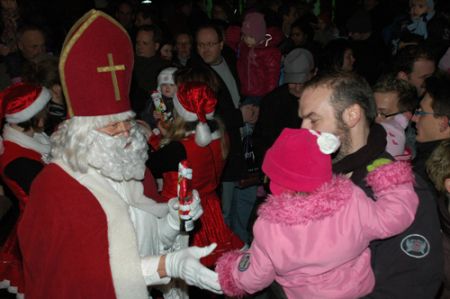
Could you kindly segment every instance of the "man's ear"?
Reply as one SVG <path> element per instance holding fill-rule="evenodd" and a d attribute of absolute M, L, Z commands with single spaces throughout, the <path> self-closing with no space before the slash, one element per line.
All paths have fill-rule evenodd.
<path fill-rule="evenodd" d="M 413 116 L 413 113 L 410 111 L 405 111 L 407 112 L 403 112 L 403 114 L 410 122 Z"/>
<path fill-rule="evenodd" d="M 156 51 L 159 51 L 160 47 L 160 43 L 155 43 L 155 47 Z"/>
<path fill-rule="evenodd" d="M 407 81 L 408 79 L 408 75 L 407 73 L 403 71 L 399 71 L 397 74 L 397 79 L 399 79 Z"/>
<path fill-rule="evenodd" d="M 447 116 L 443 116 L 439 118 L 441 118 L 441 119 L 439 123 L 439 126 L 440 132 L 444 132 L 445 130 L 449 130 L 450 128 L 450 122 L 448 117 Z"/>
<path fill-rule="evenodd" d="M 20 40 L 17 41 L 17 46 L 20 51 L 23 51 L 23 42 Z"/>
<path fill-rule="evenodd" d="M 448 179 L 445 179 L 444 183 L 446 191 L 448 192 L 446 193 L 450 193 L 450 178 L 446 178 Z"/>
<path fill-rule="evenodd" d="M 347 127 L 351 128 L 355 126 L 360 122 L 362 115 L 362 107 L 357 104 L 353 104 L 345 109 L 342 116 L 344 122 L 347 126 Z"/>

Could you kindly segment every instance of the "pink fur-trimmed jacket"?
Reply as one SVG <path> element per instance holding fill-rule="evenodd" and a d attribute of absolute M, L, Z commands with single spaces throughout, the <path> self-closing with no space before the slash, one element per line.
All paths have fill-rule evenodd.
<path fill-rule="evenodd" d="M 282 286 L 288 298 L 293 299 L 308 298 L 357 298 L 369 293 L 375 284 L 370 262 L 370 252 L 368 245 L 371 240 L 390 237 L 404 231 L 413 221 L 418 204 L 418 198 L 413 188 L 413 175 L 410 165 L 405 162 L 395 162 L 378 168 L 367 176 L 367 181 L 375 193 L 376 201 L 368 198 L 362 190 L 345 177 L 334 177 L 332 181 L 307 196 L 287 193 L 269 197 L 259 210 L 259 217 L 254 226 L 254 239 L 250 249 L 246 251 L 234 251 L 221 256 L 216 267 L 224 294 L 231 296 L 240 296 L 263 289 L 275 280 Z"/>

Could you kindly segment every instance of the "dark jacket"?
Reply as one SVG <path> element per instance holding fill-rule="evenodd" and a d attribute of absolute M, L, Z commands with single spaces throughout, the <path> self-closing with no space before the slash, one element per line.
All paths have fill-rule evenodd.
<path fill-rule="evenodd" d="M 394 237 L 383 240 L 373 241 L 370 246 L 372 255 L 372 267 L 375 274 L 376 282 L 373 292 L 363 298 L 377 298 L 381 299 L 390 298 L 403 298 L 432 299 L 438 291 L 441 283 L 443 272 L 443 258 L 439 219 L 435 199 L 427 184 L 421 177 L 416 175 L 416 184 L 415 189 L 419 197 L 419 204 L 414 222 L 406 231 Z M 367 174 L 366 167 L 380 157 L 393 159 L 384 151 L 385 145 L 385 132 L 378 125 L 374 125 L 371 129 L 367 144 L 358 151 L 346 157 L 333 165 L 333 171 L 337 173 L 347 173 L 352 172 L 352 181 L 361 187 L 371 197 L 373 191 L 366 185 L 365 178 Z"/>
<path fill-rule="evenodd" d="M 150 58 L 136 56 L 133 71 L 130 93 L 131 108 L 138 115 L 143 111 L 150 96 L 150 92 L 157 88 L 157 77 L 160 71 L 165 68 L 170 66 L 170 63 L 167 61 L 162 59 L 158 54 Z"/>
<path fill-rule="evenodd" d="M 430 184 L 430 186 L 434 186 L 433 184 L 428 177 L 428 175 L 426 171 L 426 162 L 434 150 L 436 148 L 437 148 L 442 140 L 427 142 L 422 143 L 416 142 L 416 150 L 417 152 L 415 157 L 413 161 L 413 166 L 414 172 L 421 176 L 424 180 Z"/>
<path fill-rule="evenodd" d="M 265 96 L 260 103 L 260 110 L 259 117 L 253 132 L 253 142 L 256 158 L 260 165 L 268 148 L 270 148 L 284 128 L 299 128 L 301 124 L 301 120 L 298 115 L 298 98 L 290 93 L 287 83 L 284 85 L 280 86 Z"/>
<path fill-rule="evenodd" d="M 243 120 L 241 110 L 235 107 L 231 95 L 225 83 L 215 71 L 214 69 L 207 65 L 196 55 L 192 59 L 193 66 L 199 65 L 210 68 L 217 77 L 219 83 L 219 87 L 216 93 L 217 99 L 218 101 L 216 106 L 215 115 L 219 117 L 223 122 L 229 139 L 229 151 L 224 170 L 222 174 L 222 181 L 237 181 L 242 178 L 246 169 L 244 163 L 244 162 L 240 129 L 243 125 Z M 239 82 L 237 78 L 236 61 L 232 55 L 223 56 L 225 61 L 226 61 L 231 72 L 236 81 L 238 87 L 239 86 Z"/>

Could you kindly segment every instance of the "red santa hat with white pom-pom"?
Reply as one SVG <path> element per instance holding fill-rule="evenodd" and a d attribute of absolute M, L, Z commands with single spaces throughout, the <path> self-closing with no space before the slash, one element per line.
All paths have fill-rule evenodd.
<path fill-rule="evenodd" d="M 180 116 L 186 121 L 191 122 L 198 121 L 196 128 L 196 133 L 195 140 L 198 145 L 202 147 L 206 146 L 211 142 L 212 138 L 210 129 L 207 123 L 207 120 L 213 120 L 217 100 L 213 91 L 206 84 L 198 82 L 181 83 L 173 100 L 175 109 Z"/>
<path fill-rule="evenodd" d="M 1 97 L 4 116 L 8 123 L 15 124 L 27 121 L 44 109 L 51 98 L 51 94 L 49 90 L 44 87 L 30 85 L 25 83 L 17 83 L 12 85 L 3 91 Z"/>

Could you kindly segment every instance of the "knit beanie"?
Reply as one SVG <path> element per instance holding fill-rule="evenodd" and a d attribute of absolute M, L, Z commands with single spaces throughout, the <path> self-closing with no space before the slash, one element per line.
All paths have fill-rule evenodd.
<path fill-rule="evenodd" d="M 174 75 L 174 74 L 177 70 L 177 68 L 173 67 L 169 67 L 164 69 L 158 74 L 157 80 L 157 84 L 158 86 L 157 88 L 160 92 L 161 88 L 161 85 L 164 84 L 175 84 Z"/>
<path fill-rule="evenodd" d="M 262 167 L 263 171 L 271 180 L 270 187 L 273 194 L 279 194 L 286 191 L 305 192 L 311 192 L 315 190 L 325 183 L 329 182 L 332 177 L 332 166 L 330 154 L 336 151 L 340 144 L 339 140 L 335 135 L 328 133 L 321 133 L 316 131 L 305 129 L 294 129 L 286 128 L 268 151 L 265 156 Z"/>
<path fill-rule="evenodd" d="M 259 43 L 265 39 L 266 31 L 266 23 L 264 19 L 264 15 L 260 13 L 256 12 L 251 12 L 246 15 L 242 24 L 242 28 L 241 29 L 242 33 L 254 38 L 257 44 L 258 43 Z"/>

